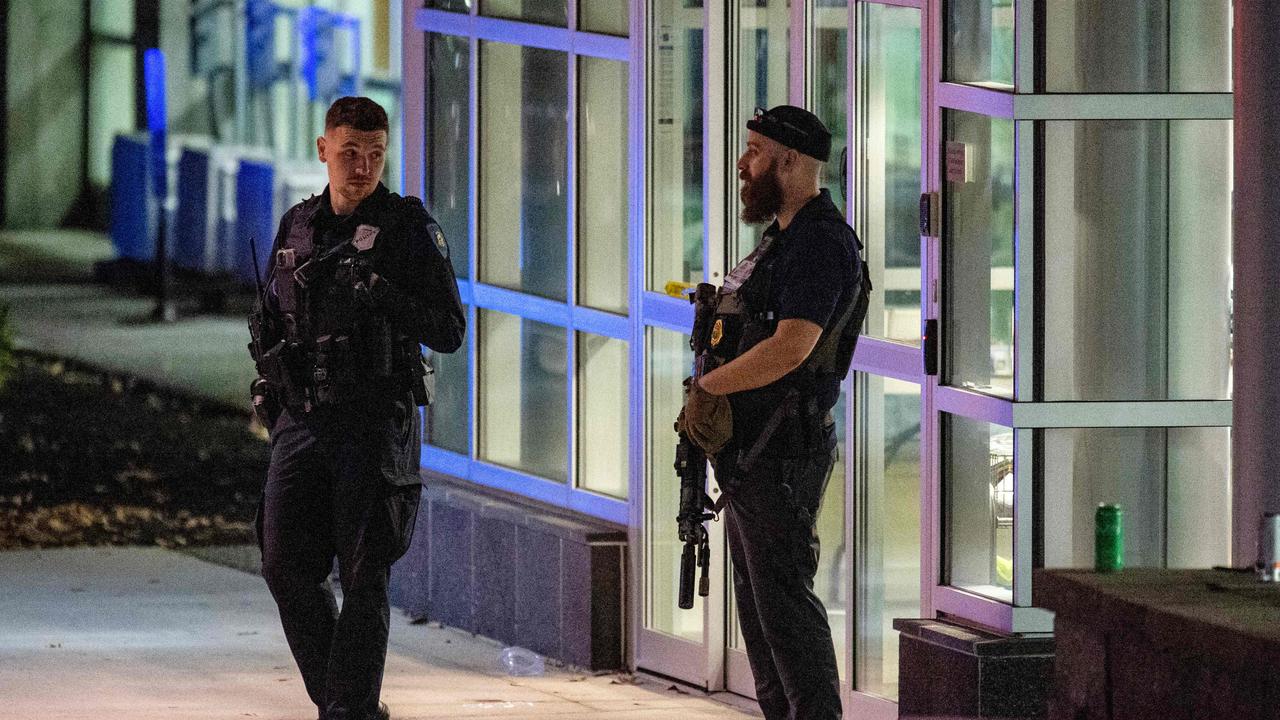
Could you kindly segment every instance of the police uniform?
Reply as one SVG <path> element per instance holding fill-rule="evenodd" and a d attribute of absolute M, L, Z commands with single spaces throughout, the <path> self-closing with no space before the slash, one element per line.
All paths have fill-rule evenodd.
<path fill-rule="evenodd" d="M 449 353 L 461 346 L 465 321 L 443 234 L 418 199 L 397 196 L 381 184 L 347 216 L 334 215 L 327 190 L 291 208 L 281 221 L 268 270 L 269 280 L 255 334 L 255 360 L 266 379 L 266 401 L 279 403 L 279 415 L 271 424 L 271 459 L 257 521 L 264 577 L 279 607 L 283 628 L 309 695 L 326 720 L 363 720 L 377 714 L 389 627 L 388 581 L 391 564 L 407 550 L 419 503 L 420 405 L 428 402 L 429 379 L 418 344 Z M 340 614 L 328 578 L 336 556 L 344 596 Z"/>
<path fill-rule="evenodd" d="M 830 411 L 838 399 L 840 382 L 847 373 L 867 305 L 869 286 L 857 238 L 825 189 L 798 211 L 785 231 L 776 222 L 766 230 L 757 249 L 725 278 L 711 337 L 713 351 L 727 363 L 773 333 L 779 320 L 804 319 L 824 328 L 814 349 L 800 367 L 765 387 L 731 394 L 733 438 L 715 457 L 716 476 L 727 497 L 725 511 L 737 610 L 760 706 L 770 720 L 835 719 L 841 716 L 837 667 L 825 608 L 812 589 L 818 561 L 818 540 L 813 528 L 830 471 L 836 459 L 834 424 Z"/>

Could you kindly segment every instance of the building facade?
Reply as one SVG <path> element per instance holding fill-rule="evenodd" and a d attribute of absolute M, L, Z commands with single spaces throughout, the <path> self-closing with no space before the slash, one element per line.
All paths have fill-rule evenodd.
<path fill-rule="evenodd" d="M 879 0 L 428 0 L 406 0 L 403 20 L 405 192 L 421 195 L 448 235 L 472 332 L 460 353 L 434 358 L 442 393 L 429 415 L 423 463 L 428 470 L 628 529 L 628 663 L 704 687 L 754 693 L 732 605 L 721 526 L 714 525 L 713 593 L 688 612 L 675 608 L 679 554 L 673 424 L 691 359 L 686 336 L 692 317 L 682 284 L 716 281 L 753 247 L 759 230 L 738 222 L 736 161 L 753 108 L 788 103 L 813 109 L 836 135 L 825 180 L 863 241 L 876 291 L 838 411 L 842 446 L 818 523 L 823 549 L 816 584 L 832 622 L 849 717 L 896 717 L 899 657 L 893 618 L 944 617 L 1009 633 L 1049 633 L 1053 616 L 1030 603 L 1033 568 L 1092 566 L 1094 508 L 1114 502 L 1124 506 L 1129 566 L 1206 567 L 1231 562 L 1232 282 L 1232 147 L 1231 8 L 1228 0 Z"/>

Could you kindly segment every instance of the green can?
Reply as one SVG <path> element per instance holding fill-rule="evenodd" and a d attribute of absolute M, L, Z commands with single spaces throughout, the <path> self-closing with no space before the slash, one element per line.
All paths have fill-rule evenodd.
<path fill-rule="evenodd" d="M 1123 511 L 1121 506 L 1114 504 L 1099 504 L 1095 514 L 1095 572 L 1114 572 L 1124 569 L 1124 544 Z"/>

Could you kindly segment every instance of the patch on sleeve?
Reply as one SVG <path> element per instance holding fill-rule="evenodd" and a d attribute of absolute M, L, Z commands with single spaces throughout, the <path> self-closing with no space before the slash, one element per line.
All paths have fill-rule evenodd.
<path fill-rule="evenodd" d="M 444 235 L 440 227 L 434 223 L 430 223 L 427 228 L 429 234 L 443 257 L 449 258 L 449 248 Z"/>
<path fill-rule="evenodd" d="M 363 252 L 367 251 L 373 248 L 377 236 L 380 231 L 378 227 L 365 224 L 360 224 L 356 230 L 352 242 L 358 251 Z"/>

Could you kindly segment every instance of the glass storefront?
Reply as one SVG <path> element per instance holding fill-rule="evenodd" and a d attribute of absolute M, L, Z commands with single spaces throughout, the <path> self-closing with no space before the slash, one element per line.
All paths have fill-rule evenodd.
<path fill-rule="evenodd" d="M 822 547 L 814 588 L 828 610 L 844 690 L 856 713 L 882 711 L 898 694 L 898 638 L 893 619 L 947 614 L 1012 633 L 1049 630 L 1031 605 L 1032 568 L 1090 566 L 1093 511 L 1101 501 L 1125 506 L 1130 566 L 1192 567 L 1225 563 L 1230 539 L 1219 509 L 1230 503 L 1232 133 L 1228 3 L 1050 3 L 1026 13 L 1013 1 L 733 0 L 706 8 L 700 0 L 655 0 L 644 5 L 643 37 L 631 42 L 633 1 L 432 0 L 426 15 L 426 143 L 425 198 L 454 242 L 464 298 L 476 320 L 469 349 L 433 359 L 443 390 L 427 421 L 425 465 L 444 472 L 482 468 L 473 480 L 630 526 L 636 666 L 708 687 L 752 694 L 728 580 L 722 523 L 711 523 L 715 586 L 688 611 L 675 607 L 679 562 L 674 421 L 691 364 L 687 284 L 717 279 L 755 245 L 761 228 L 740 223 L 736 162 L 753 109 L 787 103 L 810 107 L 833 131 L 833 153 L 820 178 L 857 229 L 875 287 L 862 340 L 836 414 L 841 446 L 816 526 Z M 940 324 L 939 374 L 926 376 L 920 326 L 931 318 Z M 469 13 L 469 25 L 436 10 Z M 921 227 L 921 205 L 939 215 Z"/>

